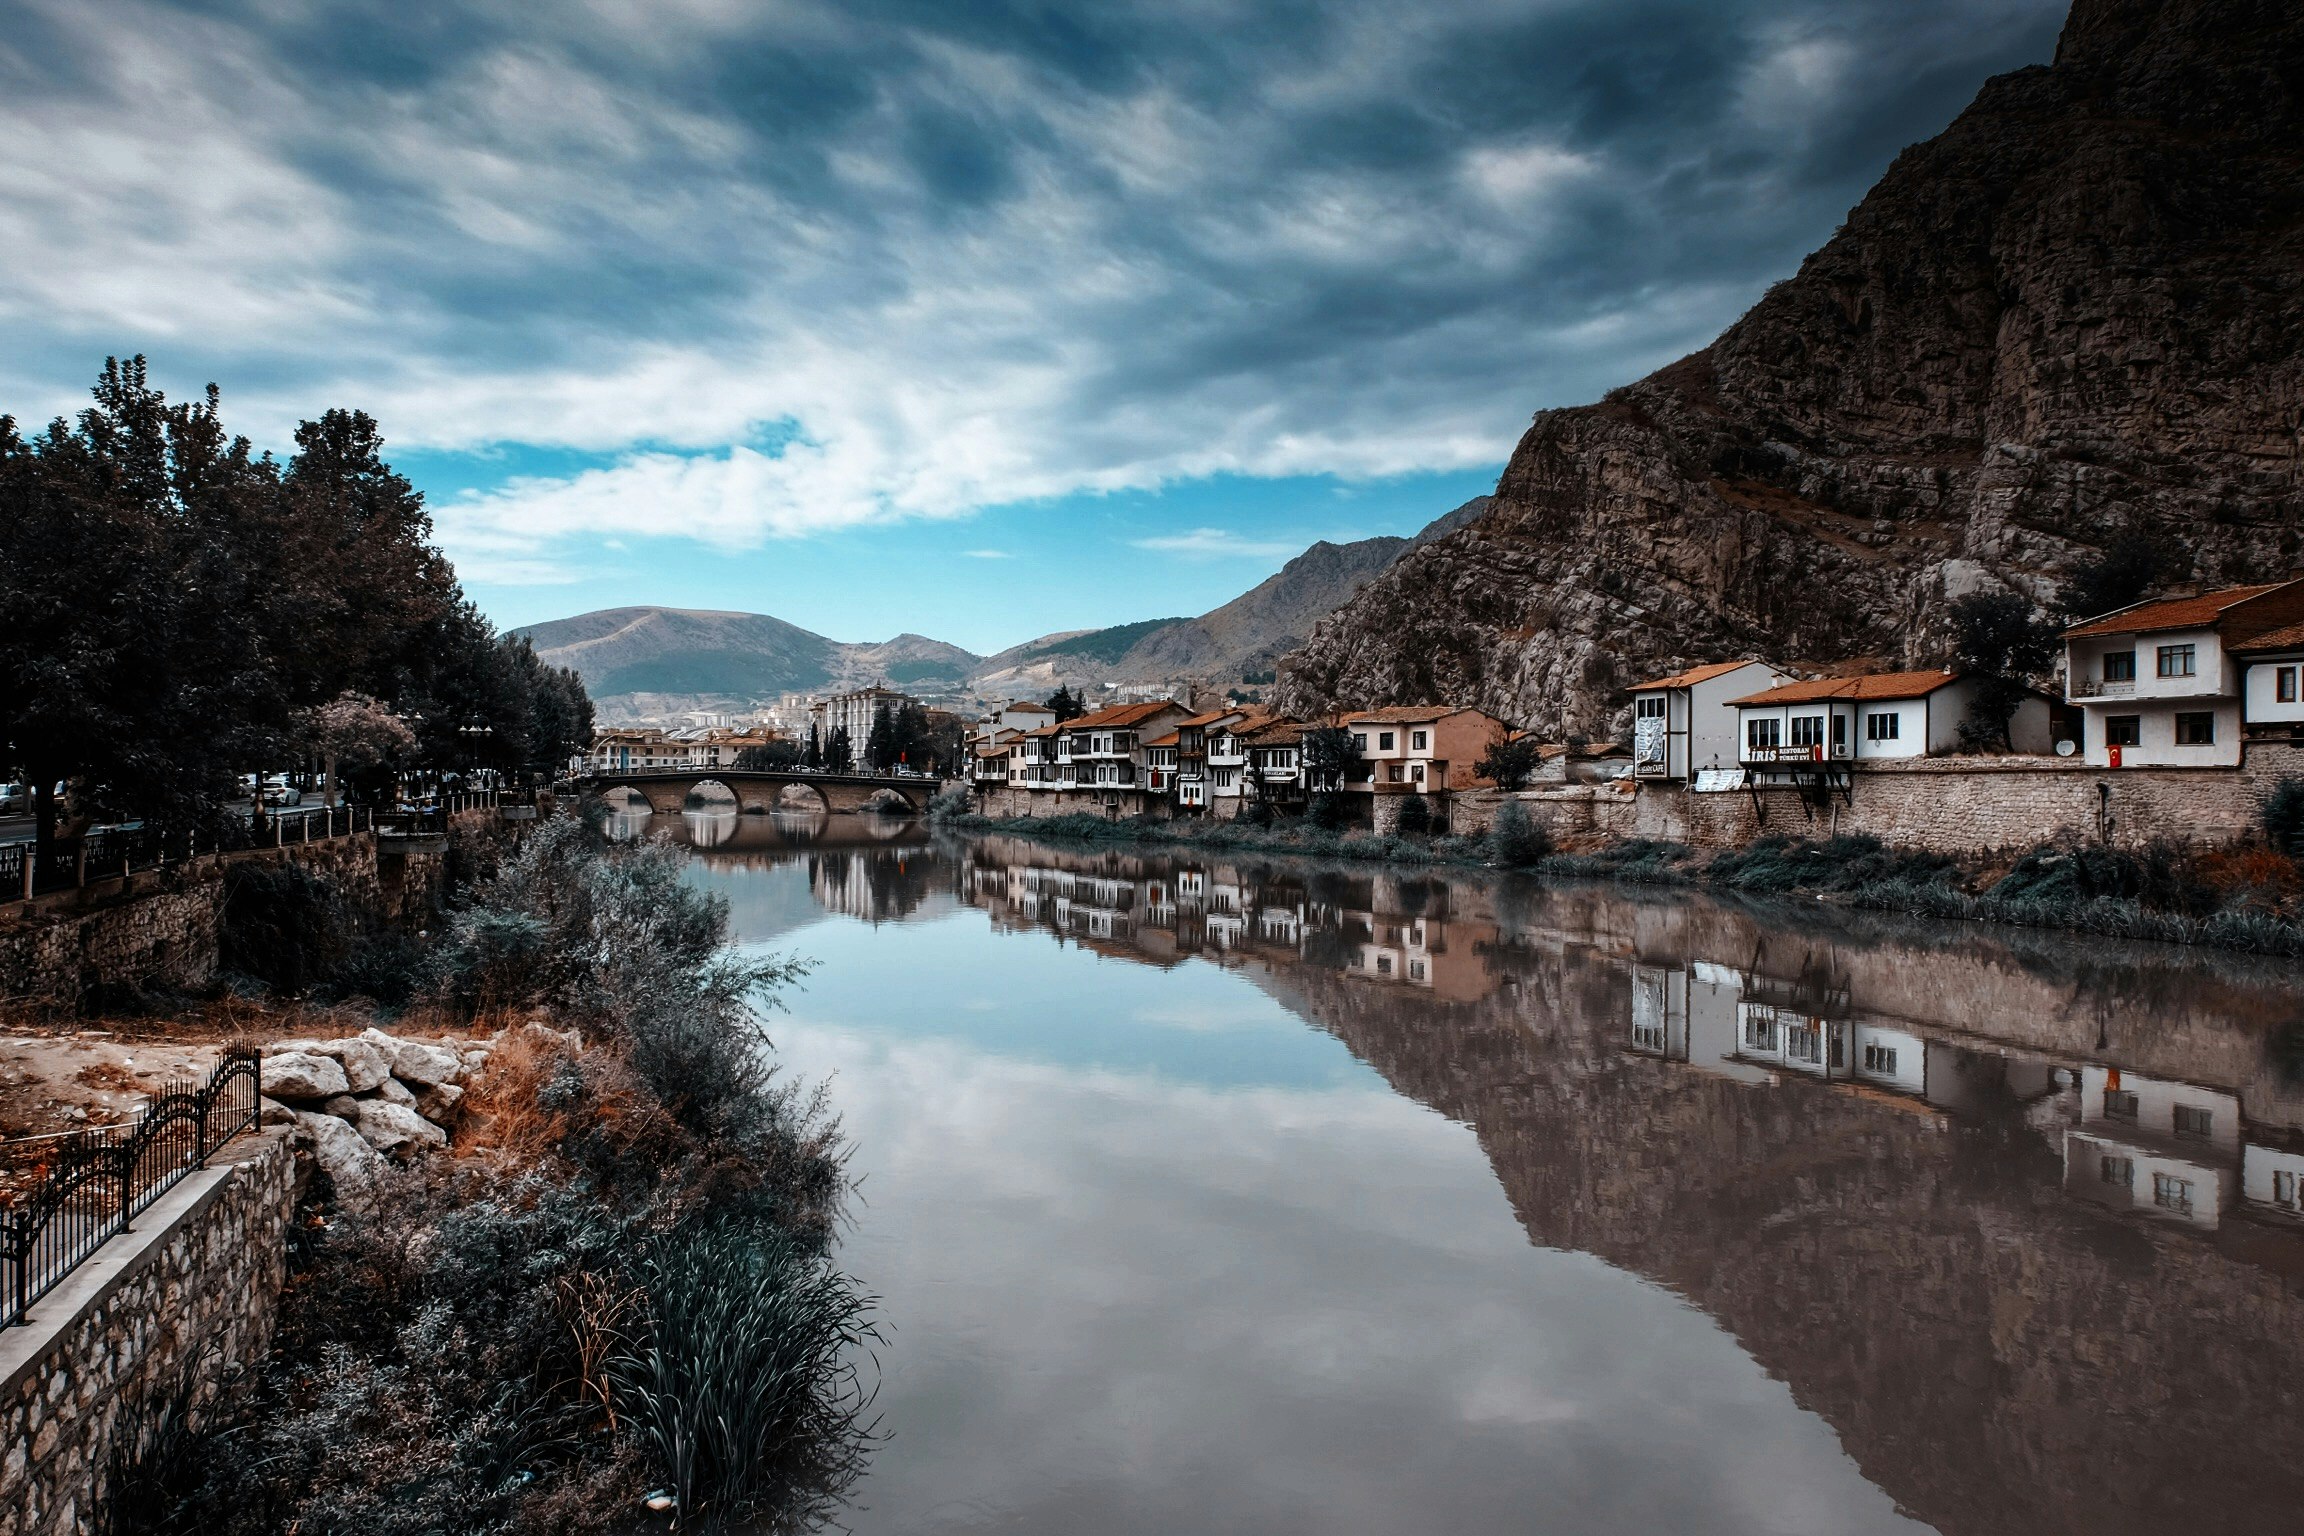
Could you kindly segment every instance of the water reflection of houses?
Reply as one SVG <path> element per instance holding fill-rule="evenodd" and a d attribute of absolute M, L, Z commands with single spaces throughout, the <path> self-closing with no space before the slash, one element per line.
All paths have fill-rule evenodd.
<path fill-rule="evenodd" d="M 1814 975 L 1771 977 L 1707 961 L 1632 964 L 1628 1050 L 1747 1083 L 1802 1080 L 1894 1095 L 1920 1106 L 1951 1112 L 2019 1106 L 2035 1129 L 2060 1144 L 2064 1189 L 2072 1198 L 2108 1210 L 2211 1231 L 2236 1207 L 2252 1214 L 2304 1219 L 2304 1140 L 2273 1126 L 2249 1128 L 2236 1093 L 2034 1051 L 1946 1038 L 1909 1022 L 1870 1015 L 1857 1007 L 1844 982 Z"/>
<path fill-rule="evenodd" d="M 1195 955 L 1222 964 L 1312 965 L 1378 984 L 1417 989 L 1449 1002 L 1485 997 L 1496 987 L 1483 937 L 1493 937 L 1493 923 L 1470 925 L 1450 915 L 1447 885 L 1411 877 L 1335 873 L 1247 863 L 1172 863 L 1117 855 L 1065 857 L 1019 844 L 978 858 L 963 881 L 969 899 L 1006 925 L 1042 928 L 1099 947 L 1109 945 L 1159 964 Z"/>

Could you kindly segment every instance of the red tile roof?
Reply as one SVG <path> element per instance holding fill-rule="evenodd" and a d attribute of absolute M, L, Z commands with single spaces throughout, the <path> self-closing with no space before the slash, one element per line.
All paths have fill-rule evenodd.
<path fill-rule="evenodd" d="M 2304 622 L 2274 630 L 2259 636 L 2234 649 L 2251 653 L 2284 650 L 2304 649 Z"/>
<path fill-rule="evenodd" d="M 1172 730 L 1163 735 L 1147 739 L 1142 745 L 1149 748 L 1179 745 L 1180 732 Z"/>
<path fill-rule="evenodd" d="M 2222 589 L 2193 596 L 2157 600 L 2134 604 L 2064 630 L 2067 638 L 2214 626 L 2225 609 L 2288 584 L 2272 583 Z"/>
<path fill-rule="evenodd" d="M 1667 677 L 1634 685 L 1631 691 L 1638 692 L 1691 687 L 1756 663 L 1751 660 L 1741 660 L 1695 666 Z"/>
<path fill-rule="evenodd" d="M 1471 706 L 1447 705 L 1426 705 L 1422 706 L 1398 706 L 1344 714 L 1340 718 L 1344 724 L 1382 723 L 1415 723 L 1431 721 L 1466 712 L 1474 712 Z"/>
<path fill-rule="evenodd" d="M 1117 728 L 1134 725 L 1163 711 L 1186 707 L 1169 700 L 1112 706 L 1060 723 L 1064 730 Z"/>
<path fill-rule="evenodd" d="M 1728 702 L 1733 706 L 1785 704 L 1825 700 L 1896 700 L 1920 698 L 1960 680 L 1959 675 L 1946 670 L 1923 671 L 1822 678 L 1786 685 Z"/>
<path fill-rule="evenodd" d="M 1287 745 L 1299 742 L 1308 728 L 1303 722 L 1286 719 L 1272 719 L 1240 733 L 1248 745 L 1262 747 Z"/>

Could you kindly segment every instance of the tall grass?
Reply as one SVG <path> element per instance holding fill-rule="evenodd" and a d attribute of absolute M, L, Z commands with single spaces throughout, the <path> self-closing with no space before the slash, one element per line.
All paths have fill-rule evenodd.
<path fill-rule="evenodd" d="M 859 1474 L 871 1427 L 862 1421 L 871 1399 L 856 1367 L 858 1353 L 882 1341 L 872 1299 L 818 1253 L 756 1224 L 708 1221 L 671 1233 L 641 1267 L 645 1316 L 608 1357 L 606 1372 L 622 1414 L 665 1472 L 684 1529 L 717 1532 L 742 1523 L 778 1532 L 808 1530 L 836 1509 Z"/>

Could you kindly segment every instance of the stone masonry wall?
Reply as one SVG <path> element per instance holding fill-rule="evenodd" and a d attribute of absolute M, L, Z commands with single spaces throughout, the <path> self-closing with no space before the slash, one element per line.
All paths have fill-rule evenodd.
<path fill-rule="evenodd" d="M 1535 825 L 1547 832 L 1556 845 L 1573 845 L 1599 839 L 1621 839 L 1635 836 L 1637 801 L 1628 784 L 1573 784 L 1508 793 L 1495 789 L 1460 790 L 1451 796 L 1449 831 L 1463 836 L 1481 835 L 1491 830 L 1504 804 L 1517 801 Z"/>
<path fill-rule="evenodd" d="M 286 1231 L 292 1208 L 293 1160 L 284 1138 L 272 1134 L 162 1232 L 136 1231 L 113 1239 L 92 1264 L 126 1242 L 145 1246 L 0 1386 L 0 1536 L 81 1536 L 96 1529 L 94 1502 L 125 1406 L 141 1404 L 192 1372 L 200 1403 L 213 1402 L 233 1368 L 255 1363 L 269 1347 L 286 1264 Z M 30 1329 L 55 1328 L 50 1309 L 71 1305 L 71 1280 L 32 1308 Z M 166 1200 L 139 1218 L 139 1229 L 161 1217 Z"/>
<path fill-rule="evenodd" d="M 1937 758 L 1865 767 L 1853 773 L 1851 800 L 1808 811 L 1790 788 L 1695 795 L 1680 785 L 1642 785 L 1633 822 L 1634 835 L 1709 848 L 1740 847 L 1763 835 L 1869 834 L 1893 845 L 1957 854 L 2025 847 L 2060 834 L 2093 839 L 2101 834 L 2100 810 L 2109 814 L 2111 841 L 2132 846 L 2162 838 L 2210 844 L 2239 838 L 2255 825 L 2263 799 L 2281 778 L 2304 775 L 2304 752 L 2283 744 L 2253 745 L 2241 769 L 2105 769 L 2049 758 Z"/>
<path fill-rule="evenodd" d="M 189 863 L 94 881 L 87 886 L 0 906 L 0 1004 L 75 1010 L 97 986 L 133 988 L 198 988 L 215 979 L 218 963 L 218 935 L 229 869 L 253 862 L 292 860 L 336 880 L 354 902 L 387 923 L 407 922 L 435 909 L 443 898 L 452 854 L 379 859 L 376 838 L 365 832 L 321 842 L 203 857 Z M 466 839 L 486 833 L 494 813 L 476 810 L 455 817 L 454 835 Z"/>

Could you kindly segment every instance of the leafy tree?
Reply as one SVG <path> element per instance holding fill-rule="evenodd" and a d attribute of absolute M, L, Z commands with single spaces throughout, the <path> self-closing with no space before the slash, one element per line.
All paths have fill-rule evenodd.
<path fill-rule="evenodd" d="M 375 422 L 358 412 L 334 411 L 297 429 L 298 452 L 285 469 L 224 430 L 215 386 L 194 402 L 170 403 L 150 384 L 143 359 L 107 360 L 88 409 L 28 440 L 6 416 L 0 423 L 0 679 L 0 768 L 33 784 L 41 844 L 54 842 L 61 812 L 53 786 L 69 781 L 75 819 L 137 815 L 170 827 L 198 826 L 221 818 L 238 770 L 286 765 L 324 746 L 312 733 L 323 712 L 350 694 L 380 701 L 413 732 L 413 748 L 391 747 L 419 767 L 484 762 L 533 771 L 554 770 L 590 736 L 592 707 L 574 674 L 541 664 L 524 641 L 504 641 L 463 597 L 430 535 L 420 496 L 384 463 Z"/>
<path fill-rule="evenodd" d="M 847 773 L 853 763 L 853 750 L 847 728 L 843 726 L 834 729 L 824 754 L 825 765 L 832 773 Z"/>
<path fill-rule="evenodd" d="M 2073 567 L 2060 596 L 2059 608 L 2067 623 L 2075 623 L 2128 606 L 2143 599 L 2176 562 L 2167 546 L 2148 534 L 2133 529 L 2112 538 L 2099 553 Z"/>
<path fill-rule="evenodd" d="M 866 766 L 875 771 L 884 771 L 895 762 L 898 750 L 895 741 L 894 724 L 888 706 L 882 704 L 875 707 L 872 724 L 869 728 L 864 747 L 864 761 Z"/>
<path fill-rule="evenodd" d="M 1952 604 L 1951 617 L 1955 639 L 1954 668 L 1980 684 L 1959 732 L 1964 746 L 1972 752 L 1994 746 L 2013 750 L 2010 722 L 2027 695 L 2029 680 L 2047 670 L 2058 646 L 2058 628 L 2037 615 L 2030 601 L 2013 591 L 1971 593 Z"/>
<path fill-rule="evenodd" d="M 1057 724 L 1076 718 L 1086 713 L 1084 702 L 1066 685 L 1061 685 L 1056 693 L 1046 701 L 1046 707 L 1054 712 Z"/>
<path fill-rule="evenodd" d="M 1397 832 L 1405 836 L 1420 837 L 1430 834 L 1433 824 L 1432 810 L 1428 801 L 1419 793 L 1412 792 L 1402 799 L 1396 825 Z"/>
<path fill-rule="evenodd" d="M 1539 762 L 1538 742 L 1526 735 L 1515 738 L 1500 738 L 1492 742 L 1485 753 L 1474 765 L 1475 776 L 1489 779 L 1505 790 L 1517 790 L 1536 772 Z"/>
<path fill-rule="evenodd" d="M 766 771 L 787 770 L 800 765 L 803 751 L 796 743 L 780 740 L 743 748 L 735 756 L 732 767 L 745 771 Z"/>
<path fill-rule="evenodd" d="M 801 760 L 802 766 L 811 769 L 819 769 L 825 766 L 826 756 L 819 726 L 811 722 L 808 736 Z"/>
<path fill-rule="evenodd" d="M 1357 746 L 1352 733 L 1337 726 L 1325 726 L 1305 732 L 1302 741 L 1302 758 L 1310 784 L 1317 788 L 1332 789 L 1368 778 L 1368 765 Z"/>
<path fill-rule="evenodd" d="M 1349 800 L 1343 793 L 1323 792 L 1312 796 L 1305 813 L 1305 818 L 1311 825 L 1327 830 L 1340 830 L 1349 823 L 1351 812 Z"/>
<path fill-rule="evenodd" d="M 325 790 L 324 803 L 333 806 L 340 800 L 339 766 L 372 766 L 391 754 L 405 752 L 415 745 L 414 735 L 403 722 L 370 696 L 347 691 L 328 703 L 304 712 L 299 719 L 297 733 L 305 746 L 323 759 Z"/>

